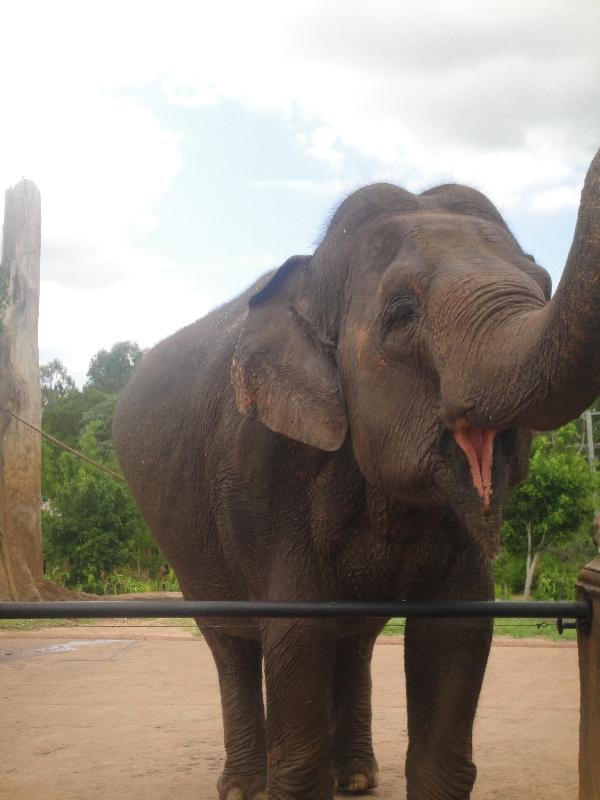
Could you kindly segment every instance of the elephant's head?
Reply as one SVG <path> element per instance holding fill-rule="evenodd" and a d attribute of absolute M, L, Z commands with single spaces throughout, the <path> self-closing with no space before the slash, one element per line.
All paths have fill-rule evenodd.
<path fill-rule="evenodd" d="M 290 258 L 252 300 L 234 360 L 233 378 L 239 410 L 255 406 L 261 421 L 272 430 L 322 450 L 336 451 L 350 435 L 355 458 L 366 479 L 380 487 L 391 500 L 450 508 L 490 555 L 495 549 L 501 515 L 511 486 L 525 475 L 531 429 L 551 429 L 577 416 L 600 392 L 600 327 L 597 323 L 600 298 L 600 151 L 586 177 L 575 237 L 563 279 L 552 301 L 548 274 L 523 252 L 492 204 L 478 191 L 450 184 L 416 195 L 383 183 L 356 191 L 340 205 L 313 257 Z"/>

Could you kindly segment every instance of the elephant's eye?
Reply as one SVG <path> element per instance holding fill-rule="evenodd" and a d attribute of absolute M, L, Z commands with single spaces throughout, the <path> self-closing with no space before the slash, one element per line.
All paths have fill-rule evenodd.
<path fill-rule="evenodd" d="M 383 328 L 384 336 L 396 329 L 408 326 L 418 318 L 420 309 L 418 299 L 413 295 L 396 296 L 389 304 L 384 313 Z"/>

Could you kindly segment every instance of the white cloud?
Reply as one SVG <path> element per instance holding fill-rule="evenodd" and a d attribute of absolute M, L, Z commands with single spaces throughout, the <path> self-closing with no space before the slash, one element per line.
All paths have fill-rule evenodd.
<path fill-rule="evenodd" d="M 345 160 L 345 155 L 335 146 L 339 137 L 336 132 L 327 126 L 321 126 L 308 135 L 301 133 L 297 139 L 305 146 L 307 153 L 317 159 L 325 161 L 334 168 L 340 167 Z"/>
<path fill-rule="evenodd" d="M 283 189 L 333 197 L 339 197 L 348 192 L 353 186 L 355 182 L 339 179 L 322 180 L 302 179 L 270 179 L 266 180 L 256 180 L 251 183 L 253 187 L 261 189 Z"/>
<path fill-rule="evenodd" d="M 39 337 L 40 357 L 43 362 L 50 353 L 63 360 L 79 384 L 84 382 L 90 359 L 101 348 L 109 349 L 116 341 L 130 340 L 137 341 L 142 348 L 148 347 L 202 316 L 214 305 L 214 298 L 168 274 L 151 280 L 127 279 L 102 287 L 66 287 L 53 281 L 42 281 L 40 303 Z"/>
<path fill-rule="evenodd" d="M 65 233 L 44 235 L 42 245 L 42 275 L 44 279 L 52 281 L 64 286 L 76 288 L 102 288 L 128 278 L 146 282 L 154 280 L 175 267 L 173 263 L 159 255 L 147 252 L 133 246 L 124 239 L 115 239 L 108 231 L 104 241 L 100 238 L 80 238 L 75 235 L 67 237 Z"/>
<path fill-rule="evenodd" d="M 561 187 L 538 192 L 532 199 L 532 207 L 534 211 L 551 212 L 559 211 L 565 209 L 576 209 L 579 205 L 581 191 L 580 187 L 561 186 Z"/>
<path fill-rule="evenodd" d="M 44 278 L 41 283 L 39 331 L 40 359 L 42 363 L 54 357 L 60 358 L 67 366 L 78 384 L 83 385 L 91 357 L 100 349 L 108 349 L 117 341 L 131 340 L 146 348 L 202 317 L 212 308 L 236 295 L 240 289 L 252 284 L 257 276 L 281 264 L 286 257 L 272 253 L 262 253 L 234 259 L 214 259 L 204 264 L 194 283 L 178 275 L 175 264 L 167 259 L 124 246 L 122 252 L 113 255 L 117 262 L 121 257 L 122 269 L 106 280 L 97 283 L 83 279 L 79 281 L 72 275 L 66 280 Z M 220 281 L 220 295 L 206 290 L 202 278 L 208 275 L 231 276 L 231 283 Z"/>
<path fill-rule="evenodd" d="M 94 95 L 77 98 L 59 95 L 48 95 L 41 91 L 24 110 L 18 126 L 2 126 L 0 133 L 0 185 L 8 186 L 24 175 L 35 179 L 43 197 L 43 269 L 46 277 L 67 284 L 101 284 L 109 282 L 128 269 L 124 255 L 131 234 L 150 227 L 153 223 L 151 207 L 182 167 L 182 159 L 178 145 L 179 135 L 162 129 L 151 111 L 130 100 Z"/>
<path fill-rule="evenodd" d="M 123 45 L 126 39 L 112 20 L 113 32 L 96 28 L 93 20 L 87 19 L 80 5 L 59 2 L 53 11 L 46 3 L 22 3 L 3 16 L 4 41 L 0 54 L 0 91 L 3 101 L 3 123 L 0 127 L 0 186 L 5 187 L 25 176 L 35 180 L 43 197 L 43 239 L 48 260 L 43 264 L 47 278 L 69 281 L 63 264 L 76 253 L 83 257 L 90 282 L 105 281 L 121 269 L 121 260 L 112 256 L 126 245 L 131 234 L 152 225 L 152 207 L 182 167 L 179 132 L 162 129 L 154 113 L 140 102 L 116 93 L 120 85 L 116 74 L 107 74 L 116 66 L 111 45 L 120 32 Z M 135 57 L 127 67 L 117 58 L 128 83 L 145 80 L 135 67 Z M 78 264 L 72 263 L 69 268 L 79 284 L 84 279 Z"/>
<path fill-rule="evenodd" d="M 83 4 L 56 0 L 53 4 L 20 2 L 11 12 L 1 56 L 4 108 L 25 112 L 20 149 L 39 149 L 42 126 L 44 163 L 53 149 L 55 165 L 97 186 L 97 197 L 107 198 L 111 184 L 113 208 L 98 209 L 112 227 L 145 212 L 181 166 L 177 137 L 161 130 L 149 110 L 106 94 L 149 86 L 160 86 L 167 102 L 188 107 L 212 105 L 224 99 L 284 117 L 296 131 L 307 153 L 339 170 L 357 153 L 373 161 L 406 185 L 442 181 L 449 168 L 458 180 L 500 187 L 498 196 L 542 209 L 535 193 L 573 186 L 581 178 L 581 164 L 592 156 L 600 128 L 600 103 L 597 77 L 600 73 L 600 9 L 594 0 L 581 0 L 574 6 L 553 0 L 505 0 L 501 3 L 377 0 L 369 6 L 358 0 L 281 4 L 271 0 L 250 4 L 239 2 L 210 7 L 183 0 L 173 0 L 167 12 L 162 2 Z M 540 172 L 540 166 L 558 163 L 565 168 L 560 179 Z M 0 150 L 16 169 L 14 146 Z M 22 58 L 22 41 L 27 41 L 28 53 L 38 53 L 37 58 Z M 6 181 L 7 167 L 0 159 L 0 177 Z"/>
<path fill-rule="evenodd" d="M 213 106 L 218 104 L 220 98 L 214 89 L 206 85 L 198 84 L 194 86 L 185 85 L 183 86 L 170 79 L 165 79 L 161 81 L 161 90 L 168 102 L 176 106 L 182 106 L 188 108 L 202 106 Z"/>
<path fill-rule="evenodd" d="M 453 179 L 483 187 L 503 207 L 521 206 L 542 211 L 541 192 L 561 192 L 581 182 L 583 166 L 598 145 L 600 125 L 600 95 L 597 78 L 600 73 L 600 7 L 592 0 L 582 0 L 574 7 L 554 0 L 533 0 L 525 5 L 517 0 L 483 4 L 475 0 L 414 2 L 378 1 L 369 5 L 359 1 L 320 3 L 309 1 L 299 5 L 262 2 L 199 10 L 189 3 L 177 3 L 173 14 L 157 23 L 156 6 L 146 16 L 146 31 L 155 36 L 157 25 L 165 35 L 161 69 L 178 85 L 188 104 L 197 92 L 200 105 L 219 97 L 282 116 L 296 130 L 307 153 L 338 170 L 350 167 L 354 153 L 368 159 L 393 179 L 410 187 L 444 181 L 450 169 Z"/>

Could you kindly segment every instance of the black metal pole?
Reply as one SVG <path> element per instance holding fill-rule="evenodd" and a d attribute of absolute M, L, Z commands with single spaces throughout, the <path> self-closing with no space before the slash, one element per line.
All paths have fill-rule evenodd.
<path fill-rule="evenodd" d="M 23 602 L 0 602 L 0 619 L 82 618 L 221 617 L 262 617 L 266 618 L 349 617 L 379 618 L 402 617 L 432 617 L 455 618 L 459 617 L 540 618 L 554 619 L 563 617 L 589 621 L 591 617 L 590 606 L 585 602 L 456 601 L 440 602 L 427 601 L 417 602 L 308 602 L 216 601 L 151 600 L 113 601 L 93 601 Z"/>

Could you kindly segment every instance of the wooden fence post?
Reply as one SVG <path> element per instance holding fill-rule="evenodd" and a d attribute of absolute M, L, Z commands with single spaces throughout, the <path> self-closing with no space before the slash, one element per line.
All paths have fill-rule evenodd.
<path fill-rule="evenodd" d="M 2 255 L 0 263 L 0 598 L 7 600 L 32 600 L 41 598 L 43 584 L 41 527 L 40 522 L 40 436 L 6 412 L 14 412 L 39 427 L 41 420 L 41 404 L 37 338 L 40 277 L 41 205 L 40 194 L 34 183 L 24 180 L 6 192 Z"/>
<path fill-rule="evenodd" d="M 600 556 L 596 556 L 594 560 L 581 570 L 577 584 L 578 599 L 588 602 L 592 608 L 592 624 L 578 624 L 578 645 L 580 680 L 580 726 L 579 749 L 579 800 L 600 800 Z"/>

